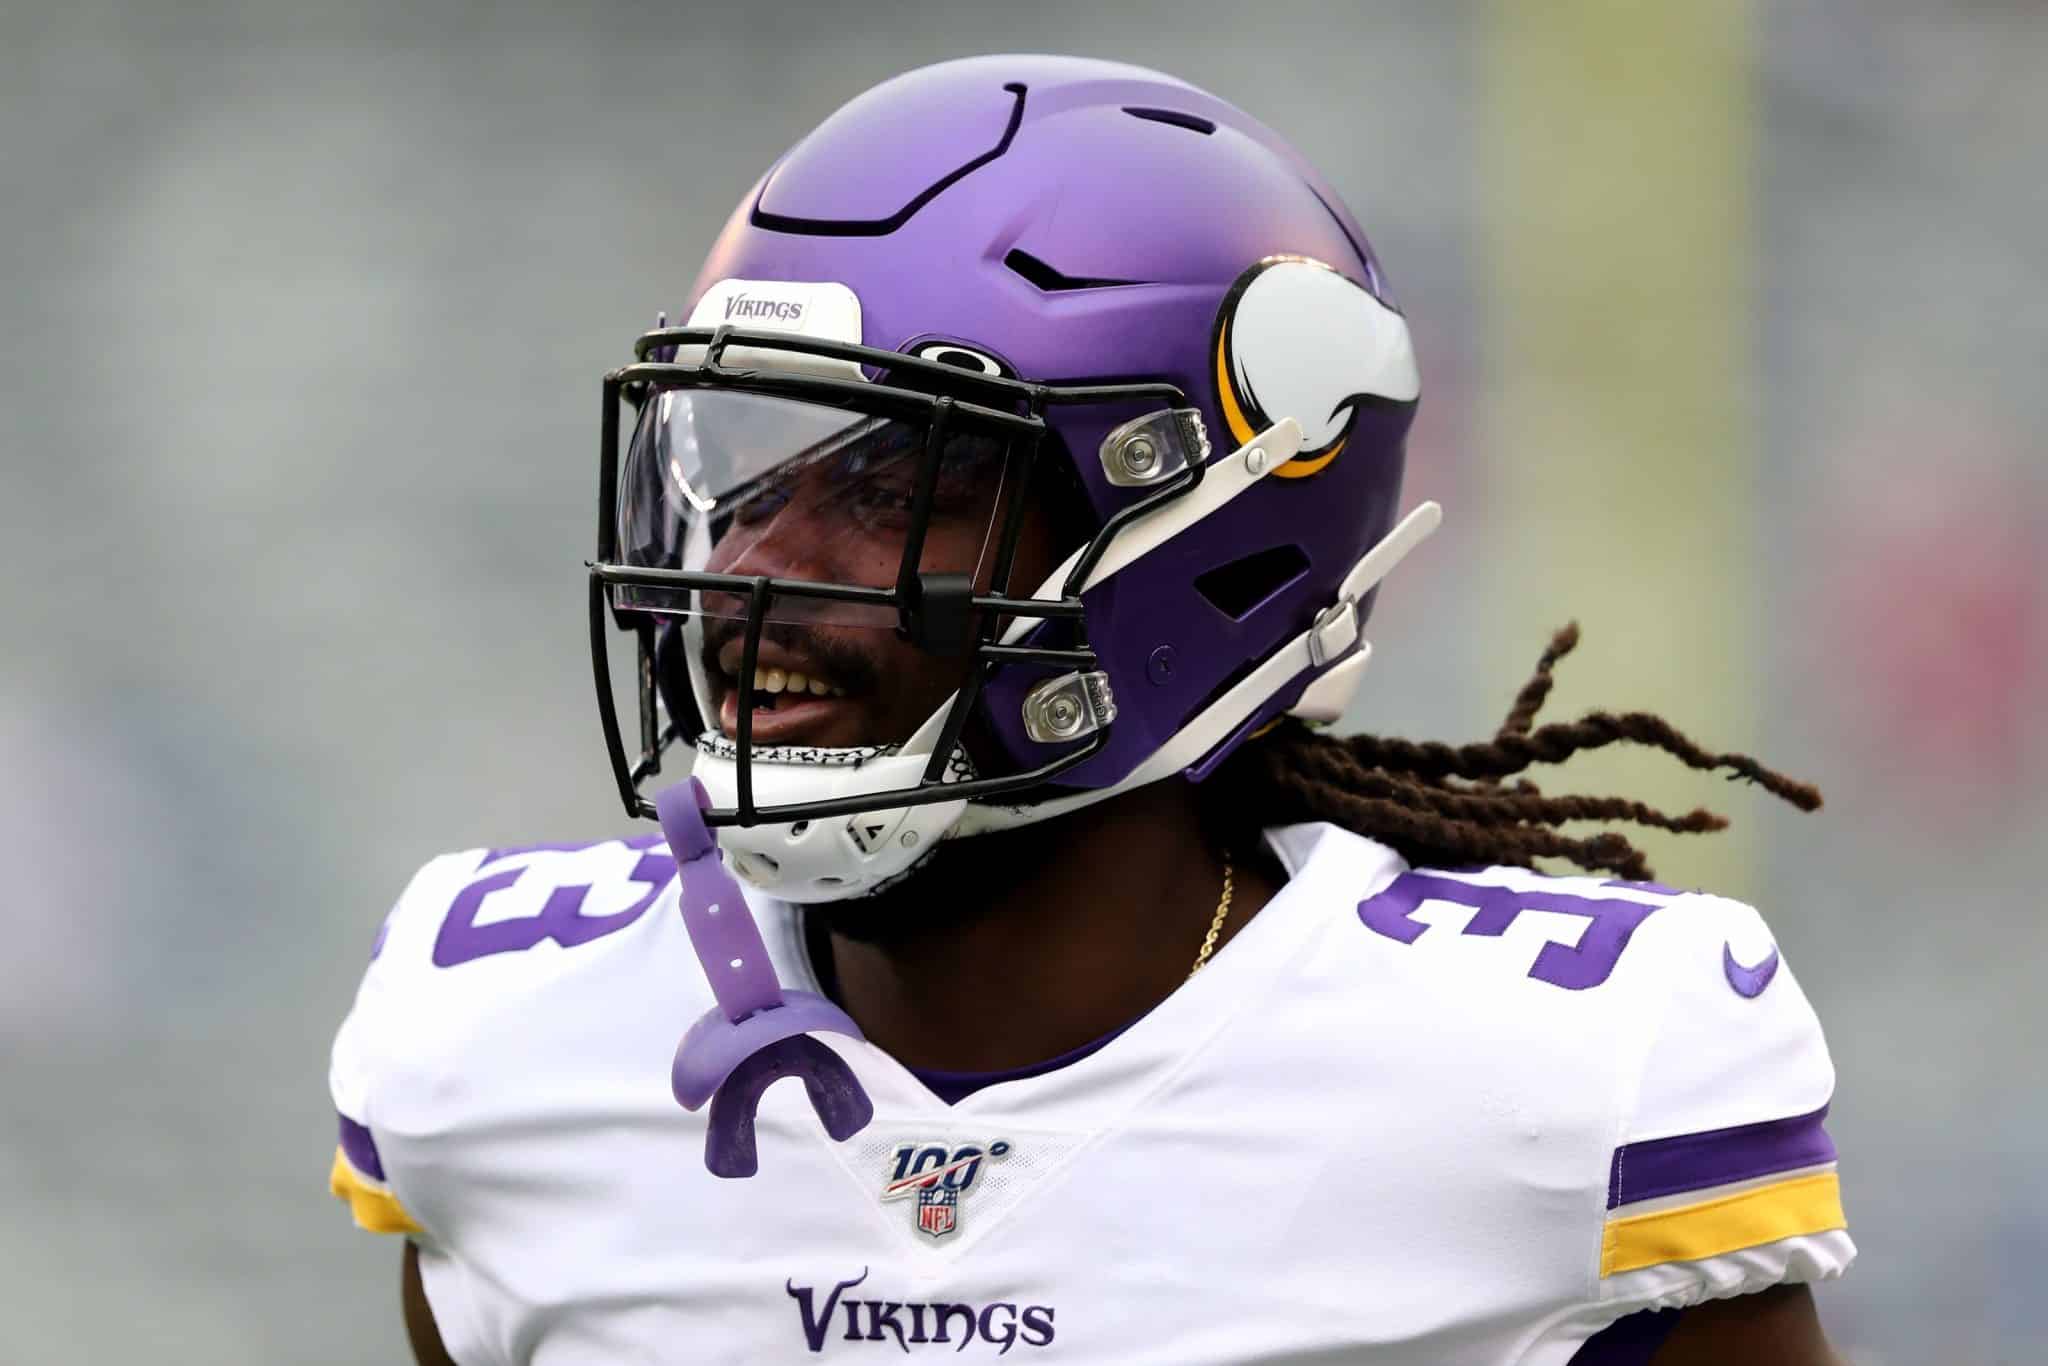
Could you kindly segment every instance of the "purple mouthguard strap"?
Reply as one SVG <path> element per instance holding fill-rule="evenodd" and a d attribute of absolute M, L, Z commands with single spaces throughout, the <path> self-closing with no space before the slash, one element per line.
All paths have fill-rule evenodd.
<path fill-rule="evenodd" d="M 782 1076 L 799 1076 L 828 1135 L 840 1142 L 863 1128 L 872 1117 L 873 1105 L 845 1062 L 829 1046 L 804 1036 L 816 1030 L 862 1037 L 857 1026 L 837 1005 L 813 993 L 782 989 L 750 911 L 701 813 L 711 802 L 700 780 L 693 778 L 658 795 L 656 811 L 680 874 L 680 912 L 717 1003 L 693 1024 L 679 1045 L 672 1067 L 672 1090 L 678 1102 L 693 1111 L 711 1101 L 705 1152 L 706 1167 L 719 1177 L 750 1177 L 758 1169 L 753 1120 L 763 1091 Z"/>

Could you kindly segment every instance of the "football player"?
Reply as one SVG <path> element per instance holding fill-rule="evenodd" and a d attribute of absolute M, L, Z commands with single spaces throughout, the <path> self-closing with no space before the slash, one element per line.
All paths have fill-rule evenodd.
<path fill-rule="evenodd" d="M 1722 818 L 1538 790 L 1524 772 L 1612 742 L 1639 742 L 1814 808 L 1817 792 L 1638 713 L 1537 725 L 1564 631 L 1491 740 L 1459 746 L 1330 733 L 1370 658 L 1363 630 L 1381 578 L 1437 524 L 1437 507 L 1399 508 L 1404 441 L 1420 392 L 1408 328 L 1364 236 L 1331 187 L 1271 131 L 1224 101 L 1154 71 L 1065 57 L 985 57 L 916 70 L 854 99 L 796 145 L 741 199 L 673 326 L 656 328 L 605 384 L 599 558 L 590 566 L 592 643 L 602 725 L 627 811 L 660 821 L 592 845 L 531 844 L 449 853 L 420 870 L 386 921 L 331 1064 L 342 1135 L 331 1181 L 365 1228 L 404 1235 L 404 1314 L 420 1361 L 576 1363 L 1018 1358 L 1061 1362 L 1828 1363 L 1807 1287 L 1853 1259 L 1825 1129 L 1833 1072 L 1815 1016 L 1754 909 L 1657 884 L 1625 834 L 1564 831 L 1586 819 L 1706 832 Z M 637 743 L 620 726 L 608 641 L 617 627 L 633 642 Z"/>

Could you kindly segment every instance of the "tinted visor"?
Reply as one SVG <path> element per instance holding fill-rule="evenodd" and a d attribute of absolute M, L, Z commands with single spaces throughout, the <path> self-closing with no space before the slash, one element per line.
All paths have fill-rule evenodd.
<path fill-rule="evenodd" d="M 627 566 L 810 581 L 884 590 L 897 585 L 914 532 L 914 508 L 929 445 L 929 425 L 726 387 L 661 390 L 644 403 L 620 473 L 617 519 L 620 558 Z M 936 452 L 936 470 L 916 568 L 919 572 L 965 574 L 987 592 L 1009 464 L 1006 439 L 964 427 L 948 430 Z M 621 610 L 743 618 L 748 606 L 744 591 L 615 585 L 614 602 Z M 770 600 L 768 619 L 833 625 L 895 627 L 895 607 L 779 594 Z"/>

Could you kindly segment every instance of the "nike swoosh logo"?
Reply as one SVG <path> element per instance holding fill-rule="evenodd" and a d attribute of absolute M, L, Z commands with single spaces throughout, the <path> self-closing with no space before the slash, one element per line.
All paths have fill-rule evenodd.
<path fill-rule="evenodd" d="M 1731 988 L 1739 995 L 1746 998 L 1755 998 L 1764 992 L 1775 976 L 1780 960 L 1779 952 L 1774 945 L 1767 956 L 1753 967 L 1744 966 L 1734 957 L 1731 946 L 1724 941 L 1724 973 Z"/>

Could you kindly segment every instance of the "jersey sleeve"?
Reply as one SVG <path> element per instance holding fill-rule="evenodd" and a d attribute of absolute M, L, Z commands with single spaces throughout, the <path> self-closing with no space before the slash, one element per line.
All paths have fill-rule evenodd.
<path fill-rule="evenodd" d="M 1834 1071 L 1818 1020 L 1760 915 L 1747 904 L 1695 894 L 1671 903 L 1661 915 L 1656 991 L 1645 994 L 1654 1031 L 1632 1099 L 1624 1108 L 1608 1173 L 1606 1209 L 1599 1254 L 1600 1298 L 1610 1309 L 1629 1311 L 1677 1307 L 1840 1275 L 1855 1255 L 1842 1208 L 1834 1144 L 1824 1125 L 1834 1086 Z"/>
<path fill-rule="evenodd" d="M 330 1059 L 330 1090 L 337 1110 L 338 1140 L 329 1171 L 330 1192 L 348 1206 L 357 1225 L 371 1232 L 428 1238 L 429 1233 L 397 1190 L 381 1156 L 376 1132 L 380 1094 L 402 1056 L 396 1044 L 405 1037 L 408 1010 L 417 1008 L 417 991 L 402 963 L 412 955 L 392 951 L 394 941 L 404 944 L 433 933 L 434 923 L 446 908 L 450 880 L 475 861 L 475 852 L 438 857 L 416 873 L 381 926 L 372 944 L 371 957 L 354 1001 L 336 1035 Z"/>

